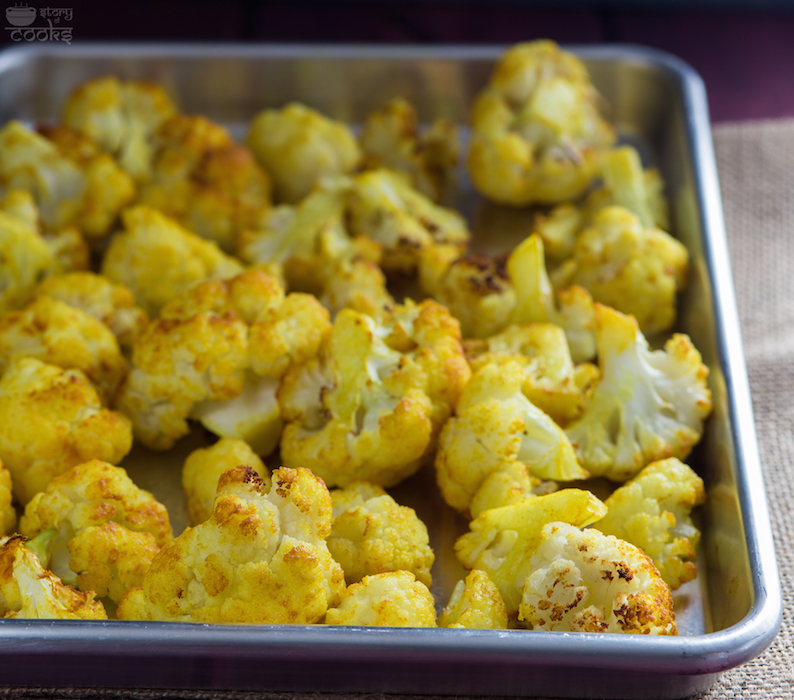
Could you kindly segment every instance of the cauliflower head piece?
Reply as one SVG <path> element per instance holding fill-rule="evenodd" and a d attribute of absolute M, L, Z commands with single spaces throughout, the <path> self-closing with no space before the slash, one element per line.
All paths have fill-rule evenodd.
<path fill-rule="evenodd" d="M 436 627 L 436 617 L 434 599 L 426 586 L 415 579 L 412 573 L 405 571 L 396 571 L 366 576 L 362 581 L 350 585 L 343 594 L 339 605 L 327 611 L 325 622 L 329 625 L 382 626 L 395 627 Z"/>
<path fill-rule="evenodd" d="M 341 565 L 348 583 L 360 582 L 365 576 L 397 571 L 408 571 L 428 587 L 432 585 L 431 568 L 435 557 L 429 543 L 428 529 L 412 508 L 400 505 L 381 488 L 368 482 L 354 481 L 343 489 L 331 491 L 331 496 L 334 502 L 334 519 L 330 536 L 327 541 L 329 550 L 336 561 Z"/>
<path fill-rule="evenodd" d="M 323 621 L 329 606 L 337 604 L 344 589 L 344 574 L 328 551 L 325 540 L 331 530 L 332 504 L 327 487 L 308 470 L 281 468 L 274 471 L 270 491 L 252 468 L 242 465 L 226 472 L 220 480 L 212 518 L 193 528 L 189 528 L 156 556 L 140 588 L 132 588 L 119 603 L 119 619 L 161 620 L 228 623 L 309 624 Z"/>
<path fill-rule="evenodd" d="M 275 197 L 278 202 L 293 204 L 298 202 L 309 193 L 321 177 L 331 175 L 343 175 L 352 172 L 361 160 L 361 150 L 351 130 L 346 124 L 326 117 L 317 111 L 299 103 L 291 103 L 280 109 L 268 109 L 261 112 L 253 119 L 247 139 L 247 144 L 264 170 L 272 177 Z"/>
<path fill-rule="evenodd" d="M 648 463 L 670 457 L 685 458 L 702 435 L 703 423 L 712 408 L 711 393 L 707 385 L 708 369 L 702 362 L 700 354 L 685 334 L 675 334 L 661 350 L 651 351 L 634 318 L 597 303 L 595 307 L 596 334 L 601 377 L 582 416 L 565 428 L 584 468 L 594 476 L 604 476 L 614 481 L 623 482 L 633 477 Z"/>
<path fill-rule="evenodd" d="M 539 541 L 529 560 L 530 573 L 525 579 L 518 618 L 531 625 L 533 630 L 666 635 L 677 635 L 672 595 L 650 559 L 638 548 L 624 541 L 592 529 L 583 530 L 563 522 L 550 522 L 543 527 Z"/>
<path fill-rule="evenodd" d="M 469 173 L 476 188 L 487 197 L 501 203 L 518 206 L 534 203 L 555 203 L 576 198 L 585 191 L 598 172 L 599 154 L 614 143 L 615 131 L 599 114 L 599 96 L 592 84 L 584 64 L 574 55 L 561 49 L 552 41 L 537 41 L 519 44 L 506 51 L 497 64 L 487 87 L 475 100 L 471 118 L 473 131 L 468 160 Z"/>
<path fill-rule="evenodd" d="M 475 569 L 469 572 L 465 579 L 458 582 L 453 590 L 449 603 L 438 617 L 438 627 L 478 629 L 507 629 L 508 618 L 505 606 L 497 587 L 484 571 Z"/>
<path fill-rule="evenodd" d="M 605 502 L 608 512 L 605 518 L 594 525 L 600 531 L 627 541 L 643 550 L 652 560 L 667 585 L 674 590 L 697 576 L 697 546 L 701 535 L 690 517 L 691 510 L 705 501 L 704 482 L 692 469 L 675 457 L 650 463 L 632 479 L 614 491 Z"/>
<path fill-rule="evenodd" d="M 35 554 L 25 547 L 25 538 L 19 535 L 0 539 L 0 615 L 4 618 L 37 619 L 107 619 L 107 615 L 101 602 L 96 600 L 93 592 L 82 593 L 60 581 L 57 576 L 44 569 Z"/>
<path fill-rule="evenodd" d="M 44 363 L 34 358 L 23 358 L 11 362 L 0 380 L 0 457 L 11 472 L 15 497 L 24 505 L 37 493 L 45 489 L 51 479 L 77 465 L 94 458 L 117 465 L 132 447 L 132 433 L 130 421 L 120 413 L 103 408 L 97 391 L 81 371 L 76 369 L 64 369 Z"/>

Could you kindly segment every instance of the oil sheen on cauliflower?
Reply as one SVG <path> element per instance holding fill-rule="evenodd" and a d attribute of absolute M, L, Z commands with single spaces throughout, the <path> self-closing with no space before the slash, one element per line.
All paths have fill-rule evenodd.
<path fill-rule="evenodd" d="M 167 510 L 149 492 L 139 489 L 122 468 L 97 460 L 90 460 L 56 477 L 28 503 L 20 522 L 20 532 L 33 541 L 42 540 L 41 546 L 37 547 L 42 564 L 53 571 L 65 582 L 83 591 L 93 590 L 100 597 L 108 596 L 116 603 L 129 588 L 139 585 L 153 558 L 160 548 L 173 539 Z"/>
<path fill-rule="evenodd" d="M 329 625 L 382 626 L 395 627 L 436 627 L 436 616 L 434 600 L 428 588 L 407 571 L 396 571 L 367 576 L 361 582 L 352 584 L 343 593 L 341 603 L 327 612 L 325 622 Z"/>
<path fill-rule="evenodd" d="M 596 335 L 601 378 L 581 418 L 566 427 L 566 431 L 584 468 L 595 476 L 605 476 L 614 481 L 622 482 L 631 478 L 650 462 L 670 457 L 685 458 L 702 435 L 704 421 L 712 409 L 711 394 L 707 384 L 708 368 L 702 364 L 700 354 L 685 334 L 675 334 L 665 345 L 663 350 L 651 351 L 635 319 L 602 305 L 595 304 Z"/>
<path fill-rule="evenodd" d="M 52 478 L 67 471 L 72 467 L 92 459 L 118 464 L 132 446 L 132 431 L 129 419 L 119 413 L 103 408 L 96 390 L 80 370 L 64 369 L 44 363 L 34 358 L 22 358 L 11 363 L 0 380 L 0 457 L 11 472 L 15 497 L 23 506 L 37 493 L 44 490 Z"/>
<path fill-rule="evenodd" d="M 543 527 L 539 540 L 529 560 L 530 573 L 525 580 L 518 618 L 531 625 L 534 630 L 677 635 L 672 595 L 650 559 L 638 548 L 626 542 L 591 529 L 583 530 L 563 522 L 550 522 Z"/>
<path fill-rule="evenodd" d="M 414 473 L 433 449 L 438 431 L 453 409 L 471 373 L 462 351 L 458 324 L 444 308 L 432 301 L 427 300 L 418 305 L 411 302 L 399 306 L 379 320 L 347 309 L 339 312 L 317 358 L 288 370 L 277 395 L 286 423 L 281 442 L 281 458 L 286 465 L 308 466 L 331 486 L 345 486 L 355 480 L 366 480 L 384 486 L 393 485 Z"/>
<path fill-rule="evenodd" d="M 505 606 L 497 587 L 483 570 L 475 570 L 470 571 L 464 581 L 459 581 L 455 586 L 448 605 L 444 608 L 437 621 L 439 627 L 478 629 L 506 629 L 508 624 L 508 618 Z"/>
<path fill-rule="evenodd" d="M 107 615 L 101 602 L 95 600 L 92 592 L 82 593 L 62 583 L 58 577 L 43 568 L 35 554 L 25 547 L 25 538 L 19 535 L 0 539 L 0 615 L 4 618 L 37 619 L 107 619 Z"/>
<path fill-rule="evenodd" d="M 354 481 L 343 489 L 331 491 L 331 496 L 334 502 L 334 518 L 331 534 L 328 539 L 328 548 L 334 558 L 343 568 L 347 583 L 356 583 L 366 576 L 399 570 L 408 571 L 428 587 L 432 584 L 431 569 L 435 556 L 429 544 L 428 530 L 412 508 L 400 505 L 380 487 L 363 481 Z"/>
<path fill-rule="evenodd" d="M 612 493 L 605 503 L 608 509 L 607 517 L 593 525 L 600 531 L 627 541 L 642 549 L 653 561 L 665 582 L 674 590 L 697 576 L 697 546 L 701 535 L 690 517 L 691 509 L 705 501 L 703 481 L 692 469 L 674 457 L 651 463 L 632 479 Z"/>
<path fill-rule="evenodd" d="M 532 203 L 554 203 L 575 198 L 584 192 L 598 172 L 598 156 L 615 141 L 614 129 L 599 115 L 599 97 L 582 62 L 550 41 L 536 41 L 516 45 L 503 54 L 495 68 L 487 87 L 475 100 L 471 118 L 473 133 L 468 159 L 468 170 L 475 187 L 487 197 L 501 203 L 520 206 Z"/>
<path fill-rule="evenodd" d="M 490 494 L 498 492 L 489 480 L 497 473 L 508 471 L 523 481 L 522 497 L 532 495 L 534 486 L 538 485 L 537 478 L 564 481 L 585 478 L 586 474 L 578 464 L 573 448 L 562 430 L 551 418 L 529 401 L 521 391 L 526 377 L 517 363 L 508 362 L 503 365 L 489 364 L 478 370 L 467 385 L 457 405 L 456 415 L 449 419 L 442 430 L 435 462 L 437 479 L 444 500 L 461 513 L 469 513 L 476 498 L 479 508 L 502 506 L 507 504 L 487 502 L 478 491 L 485 487 Z"/>
<path fill-rule="evenodd" d="M 247 141 L 257 160 L 273 180 L 275 198 L 279 203 L 295 204 L 305 197 L 323 176 L 348 174 L 359 164 L 361 157 L 360 148 L 351 130 L 346 124 L 326 117 L 317 111 L 299 103 L 290 103 L 280 110 L 267 109 L 257 115 L 251 125 Z"/>
<path fill-rule="evenodd" d="M 325 540 L 331 530 L 332 502 L 325 485 L 308 470 L 281 468 L 273 472 L 273 485 L 270 491 L 252 468 L 240 466 L 225 473 L 220 480 L 212 518 L 193 528 L 189 528 L 156 556 L 140 588 L 134 588 L 125 595 L 118 608 L 119 619 L 160 620 L 227 623 L 306 624 L 322 622 L 329 606 L 337 604 L 344 589 L 344 573 L 328 552 Z"/>

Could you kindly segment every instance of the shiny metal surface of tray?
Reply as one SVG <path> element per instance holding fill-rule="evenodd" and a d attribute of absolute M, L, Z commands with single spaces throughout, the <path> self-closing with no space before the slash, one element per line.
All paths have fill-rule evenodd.
<path fill-rule="evenodd" d="M 701 441 L 688 461 L 705 480 L 708 501 L 698 512 L 702 536 L 698 579 L 675 592 L 680 637 L 480 630 L 202 625 L 171 623 L 0 620 L 0 676 L 6 685 L 204 688 L 518 696 L 680 698 L 707 688 L 720 672 L 746 662 L 767 647 L 780 627 L 782 605 L 731 277 L 705 93 L 701 80 L 689 67 L 667 54 L 632 46 L 572 47 L 585 61 L 623 139 L 637 145 L 644 159 L 662 170 L 671 206 L 672 231 L 691 252 L 691 270 L 676 329 L 689 334 L 709 367 L 715 409 Z M 0 118 L 34 122 L 58 119 L 65 97 L 80 82 L 103 73 L 159 81 L 175 96 L 183 112 L 207 115 L 238 132 L 259 110 L 297 100 L 354 125 L 388 98 L 400 96 L 414 102 L 423 121 L 443 116 L 465 125 L 470 105 L 505 47 L 453 47 L 257 45 L 37 45 L 0 52 Z M 429 528 L 437 556 L 433 592 L 443 606 L 461 572 L 450 547 L 465 524 L 436 495 L 432 469 L 426 469 L 392 491 L 398 501 L 415 507 Z M 180 485 L 181 460 L 204 439 L 198 430 L 169 453 L 154 454 L 138 447 L 122 464 L 141 487 L 151 490 L 170 508 L 176 532 L 186 523 Z M 526 234 L 526 213 L 483 202 L 463 176 L 456 204 L 471 221 L 475 250 L 508 250 Z"/>

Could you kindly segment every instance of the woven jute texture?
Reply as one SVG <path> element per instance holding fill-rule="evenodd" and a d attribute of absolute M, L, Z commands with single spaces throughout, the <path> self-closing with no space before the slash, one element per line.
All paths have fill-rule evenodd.
<path fill-rule="evenodd" d="M 785 608 L 782 631 L 768 651 L 740 668 L 724 673 L 708 692 L 696 696 L 697 700 L 764 698 L 794 698 L 794 120 L 761 123 L 753 122 L 715 127 L 714 135 L 738 305 L 740 314 L 760 448 L 779 563 Z M 30 698 L 112 698 L 140 700 L 384 700 L 382 695 L 350 695 L 105 689 L 0 688 L 0 700 Z"/>

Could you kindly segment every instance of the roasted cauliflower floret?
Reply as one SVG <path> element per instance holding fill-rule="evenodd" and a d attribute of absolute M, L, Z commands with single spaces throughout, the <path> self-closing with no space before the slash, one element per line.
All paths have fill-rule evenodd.
<path fill-rule="evenodd" d="M 0 536 L 13 533 L 17 523 L 17 514 L 12 502 L 13 496 L 11 474 L 0 459 Z"/>
<path fill-rule="evenodd" d="M 631 478 L 650 462 L 670 457 L 685 458 L 702 435 L 704 421 L 712 409 L 711 394 L 707 384 L 708 368 L 702 364 L 700 354 L 685 334 L 675 334 L 665 345 L 663 350 L 651 351 L 634 318 L 604 306 L 595 304 L 596 336 L 601 377 L 581 418 L 566 427 L 566 431 L 584 468 L 594 475 L 622 482 Z"/>
<path fill-rule="evenodd" d="M 330 496 L 322 481 L 307 470 L 280 468 L 273 473 L 273 487 L 266 493 L 265 484 L 250 467 L 240 466 L 225 473 L 220 480 L 212 518 L 193 528 L 189 528 L 156 556 L 140 588 L 134 588 L 125 595 L 118 608 L 119 619 L 162 620 L 227 623 L 308 624 L 322 621 L 329 606 L 336 605 L 344 589 L 344 573 L 328 552 L 325 540 L 331 529 L 332 505 Z"/>
<path fill-rule="evenodd" d="M 418 191 L 435 202 L 440 202 L 451 187 L 458 161 L 460 148 L 457 127 L 448 119 L 437 119 L 425 132 L 420 132 L 416 110 L 408 101 L 396 97 L 367 116 L 360 139 L 364 155 L 364 167 L 370 169 L 385 167 L 406 174 Z"/>
<path fill-rule="evenodd" d="M 636 215 L 621 207 L 608 207 L 597 213 L 591 225 L 578 236 L 573 251 L 573 256 L 561 269 L 566 284 L 576 284 L 588 290 L 595 301 L 608 305 L 636 318 L 643 333 L 650 335 L 668 330 L 675 322 L 677 294 L 684 286 L 688 264 L 688 252 L 681 243 L 659 228 L 645 228 Z"/>
<path fill-rule="evenodd" d="M 173 539 L 167 510 L 149 492 L 139 489 L 122 468 L 97 460 L 93 460 L 79 465 L 52 479 L 45 490 L 35 495 L 27 505 L 20 521 L 20 532 L 34 542 L 44 540 L 37 548 L 42 564 L 53 571 L 65 582 L 83 591 L 93 590 L 100 597 L 108 596 L 117 603 L 128 589 L 141 584 L 142 578 L 159 548 Z"/>
<path fill-rule="evenodd" d="M 79 309 L 106 325 L 113 332 L 122 348 L 129 349 L 138 335 L 142 332 L 149 320 L 145 311 L 136 305 L 134 296 L 130 289 L 121 284 L 116 284 L 105 277 L 91 272 L 71 272 L 50 277 L 39 284 L 35 291 L 36 296 L 47 296 Z"/>
<path fill-rule="evenodd" d="M 124 230 L 114 236 L 103 259 L 101 273 L 113 282 L 127 286 L 134 293 L 136 303 L 150 316 L 156 316 L 162 306 L 171 299 L 203 281 L 231 277 L 243 272 L 243 265 L 236 259 L 225 254 L 212 242 L 206 241 L 184 229 L 175 222 L 156 210 L 146 206 L 136 206 L 123 212 Z"/>
<path fill-rule="evenodd" d="M 306 196 L 323 176 L 348 174 L 359 164 L 361 157 L 360 148 L 350 128 L 344 123 L 330 119 L 310 108 L 298 103 L 290 103 L 280 110 L 267 109 L 257 115 L 251 125 L 247 141 L 257 160 L 273 180 L 275 199 L 282 203 L 296 203 Z"/>
<path fill-rule="evenodd" d="M 287 372 L 279 392 L 279 400 L 286 423 L 281 442 L 281 457 L 286 465 L 306 465 L 331 485 L 344 486 L 359 478 L 385 486 L 393 485 L 414 473 L 433 449 L 438 431 L 453 409 L 471 373 L 462 352 L 458 324 L 445 309 L 434 302 L 427 300 L 419 304 L 405 303 L 378 320 L 350 310 L 343 310 L 336 317 L 332 330 L 316 358 Z"/>
<path fill-rule="evenodd" d="M 127 374 L 128 367 L 114 335 L 103 323 L 81 310 L 47 296 L 41 296 L 24 310 L 9 313 L 0 319 L 0 375 L 10 362 L 17 358 L 32 357 L 58 367 L 80 369 L 94 385 L 107 406 L 112 400 L 118 387 Z"/>
<path fill-rule="evenodd" d="M 187 509 L 191 524 L 196 525 L 210 518 L 212 514 L 219 480 L 223 473 L 240 465 L 246 465 L 252 468 L 263 481 L 268 490 L 271 485 L 270 474 L 260 458 L 245 441 L 231 438 L 222 438 L 210 447 L 195 450 L 189 454 L 182 469 L 182 484 L 187 500 Z"/>
<path fill-rule="evenodd" d="M 138 201 L 161 211 L 201 237 L 214 242 L 227 252 L 234 251 L 239 233 L 256 225 L 270 206 L 270 182 L 248 149 L 235 143 L 228 132 L 219 125 L 199 116 L 175 115 L 163 123 L 154 135 L 153 142 L 154 152 L 151 172 L 140 188 Z"/>
<path fill-rule="evenodd" d="M 546 414 L 530 402 L 521 391 L 526 377 L 517 363 L 509 362 L 503 365 L 489 364 L 478 370 L 466 386 L 457 405 L 456 415 L 449 419 L 442 430 L 435 462 L 437 479 L 444 500 L 459 512 L 468 513 L 481 488 L 494 473 L 510 469 L 517 463 L 527 471 L 523 479 L 525 492 L 532 493 L 533 477 L 564 481 L 585 478 L 587 474 L 579 466 L 573 448 L 561 428 Z"/>
<path fill-rule="evenodd" d="M 605 518 L 594 525 L 600 531 L 627 541 L 640 548 L 651 558 L 664 580 L 673 591 L 697 576 L 697 546 L 701 535 L 690 518 L 691 509 L 705 501 L 703 481 L 692 469 L 674 457 L 649 464 L 635 477 L 615 491 L 605 502 L 608 512 Z"/>
<path fill-rule="evenodd" d="M 150 170 L 153 152 L 152 139 L 159 126 L 176 112 L 176 106 L 161 85 L 144 81 L 122 80 L 114 76 L 104 76 L 87 81 L 79 86 L 69 95 L 64 109 L 63 120 L 65 125 L 83 133 L 95 141 L 103 151 L 112 155 L 123 169 L 137 182 L 146 179 Z"/>
<path fill-rule="evenodd" d="M 412 508 L 400 505 L 381 488 L 366 482 L 357 481 L 340 490 L 332 491 L 331 496 L 334 502 L 334 518 L 331 534 L 327 541 L 329 550 L 334 558 L 343 568 L 347 583 L 356 583 L 366 576 L 393 571 L 408 571 L 428 587 L 432 584 L 431 569 L 434 559 L 434 553 L 430 546 L 427 528 Z"/>
<path fill-rule="evenodd" d="M 506 629 L 508 624 L 508 618 L 505 606 L 497 587 L 489 578 L 486 572 L 479 570 L 472 570 L 464 580 L 457 583 L 452 593 L 449 603 L 438 617 L 438 627 L 481 629 Z"/>
<path fill-rule="evenodd" d="M 0 457 L 11 472 L 15 497 L 24 505 L 37 493 L 44 490 L 52 478 L 67 471 L 74 466 L 92 459 L 118 464 L 131 448 L 132 436 L 130 421 L 123 415 L 103 408 L 96 390 L 80 370 L 59 368 L 32 358 L 22 358 L 11 363 L 0 380 Z"/>
<path fill-rule="evenodd" d="M 591 82 L 584 65 L 578 58 L 549 41 L 537 41 L 515 45 L 500 58 L 486 89 L 475 99 L 471 119 L 473 131 L 468 161 L 468 169 L 475 187 L 487 197 L 501 203 L 520 206 L 532 203 L 555 203 L 575 198 L 584 192 L 597 174 L 600 153 L 615 141 L 615 131 L 599 114 L 599 96 Z"/>
<path fill-rule="evenodd" d="M 672 595 L 650 559 L 638 548 L 620 539 L 604 535 L 593 529 L 583 530 L 563 522 L 550 522 L 543 527 L 539 540 L 528 562 L 530 574 L 525 579 L 518 618 L 532 625 L 533 630 L 677 635 Z"/>
<path fill-rule="evenodd" d="M 367 576 L 361 582 L 350 585 L 343 594 L 339 606 L 328 610 L 325 620 L 326 624 L 337 625 L 406 627 L 436 627 L 436 617 L 434 600 L 428 588 L 407 571 L 396 571 Z"/>
<path fill-rule="evenodd" d="M 108 619 L 102 603 L 95 600 L 92 592 L 82 593 L 63 583 L 53 574 L 42 567 L 35 554 L 25 547 L 25 538 L 19 535 L 0 539 L 0 616 L 5 618 L 46 619 Z"/>

